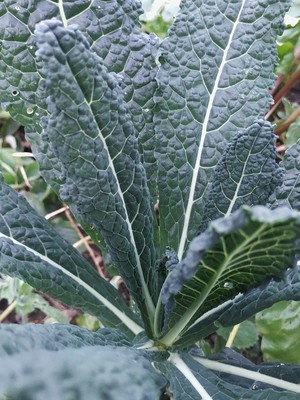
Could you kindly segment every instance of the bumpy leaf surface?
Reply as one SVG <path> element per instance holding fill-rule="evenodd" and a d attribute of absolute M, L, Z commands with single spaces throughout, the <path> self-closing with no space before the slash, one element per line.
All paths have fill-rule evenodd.
<path fill-rule="evenodd" d="M 201 231 L 205 230 L 209 221 L 212 221 L 223 216 L 228 216 L 239 208 L 244 205 L 252 206 L 257 205 L 265 205 L 277 186 L 281 185 L 282 179 L 282 171 L 276 161 L 275 138 L 271 124 L 263 120 L 259 120 L 244 131 L 239 131 L 232 140 L 223 154 L 215 169 L 213 176 L 212 184 L 201 225 Z"/>
<path fill-rule="evenodd" d="M 109 250 L 114 264 L 118 269 L 145 316 L 153 311 L 153 302 L 155 283 L 154 268 L 154 250 L 152 238 L 152 214 L 145 172 L 139 157 L 137 141 L 125 106 L 122 102 L 122 93 L 115 79 L 108 74 L 99 57 L 90 51 L 87 41 L 77 29 L 62 27 L 61 22 L 53 20 L 40 24 L 37 29 L 38 52 L 37 57 L 41 73 L 45 77 L 43 90 L 40 90 L 40 97 L 45 99 L 49 113 L 49 117 L 42 120 L 43 133 L 42 138 L 43 143 L 51 143 L 52 151 L 61 163 L 60 186 L 60 197 L 67 203 L 75 216 L 96 232 L 100 232 Z M 149 293 L 148 285 L 153 292 Z"/>
<path fill-rule="evenodd" d="M 0 3 L 0 92 L 1 102 L 5 103 L 12 115 L 29 129 L 37 142 L 36 132 L 40 132 L 39 121 L 45 110 L 37 106 L 36 92 L 40 78 L 37 72 L 35 57 L 36 43 L 36 38 L 33 34 L 37 23 L 52 18 L 62 19 L 65 24 L 76 24 L 84 33 L 92 46 L 94 52 L 102 58 L 109 71 L 120 74 L 120 84 L 124 90 L 125 95 L 136 131 L 145 147 L 145 158 L 149 166 L 153 161 L 152 122 L 153 94 L 157 84 L 154 79 L 157 69 L 155 61 L 158 44 L 157 38 L 153 35 L 146 35 L 140 31 L 139 16 L 142 12 L 140 2 L 135 0 L 114 0 L 110 1 L 96 0 L 59 1 L 41 0 L 28 1 L 5 0 Z M 55 177 L 46 174 L 47 178 L 54 184 Z M 59 166 L 53 162 L 53 167 L 59 170 Z M 41 156 L 41 165 L 45 165 Z M 153 173 L 149 170 L 149 176 Z"/>
<path fill-rule="evenodd" d="M 270 201 L 272 207 L 275 207 L 283 205 L 288 206 L 293 209 L 300 210 L 300 145 L 300 141 L 289 148 L 286 152 L 283 160 L 281 164 L 285 171 L 284 173 L 282 185 L 278 186 L 273 196 L 271 196 Z"/>
<path fill-rule="evenodd" d="M 126 346 L 130 348 L 131 344 L 126 336 L 116 329 L 112 329 L 104 328 L 94 332 L 72 325 L 64 325 L 56 324 L 50 325 L 28 324 L 21 325 L 13 324 L 2 324 L 0 327 L 0 353 L 1 357 L 28 351 L 48 349 L 50 351 L 58 351 L 67 348 L 78 348 L 86 346 Z"/>
<path fill-rule="evenodd" d="M 170 32 L 170 37 L 162 43 L 161 67 L 158 76 L 159 87 L 156 98 L 158 104 L 155 124 L 157 135 L 157 155 L 159 171 L 158 185 L 162 248 L 168 245 L 175 249 L 181 260 L 187 244 L 194 236 L 200 224 L 204 208 L 204 201 L 212 172 L 225 148 L 226 143 L 239 129 L 247 127 L 253 123 L 254 119 L 263 117 L 269 106 L 271 98 L 266 89 L 273 85 L 273 67 L 277 59 L 275 43 L 277 34 L 281 31 L 282 18 L 290 2 L 286 1 L 252 0 L 209 1 L 195 0 L 182 0 L 181 10 Z"/>
<path fill-rule="evenodd" d="M 245 207 L 228 217 L 214 221 L 207 230 L 193 240 L 184 259 L 169 275 L 162 289 L 162 303 L 173 309 L 168 316 L 169 320 L 166 327 L 169 331 L 161 341 L 171 344 L 185 328 L 193 323 L 204 314 L 223 303 L 231 299 L 240 293 L 244 293 L 251 288 L 259 285 L 269 278 L 282 276 L 282 271 L 293 265 L 297 246 L 296 240 L 300 232 L 300 220 L 297 212 L 292 211 L 285 207 L 279 208 L 273 211 L 264 206 L 256 206 L 251 208 Z"/>
<path fill-rule="evenodd" d="M 125 347 L 101 346 L 94 346 L 74 349 L 65 349 L 58 351 L 36 350 L 1 358 L 6 367 L 0 370 L 0 395 L 5 395 L 14 400 L 20 400 L 29 399 L 33 400 L 56 399 L 72 399 L 85 400 L 89 399 L 110 400 L 121 398 L 125 400 L 155 400 L 159 399 L 164 380 L 153 368 L 149 360 L 137 351 Z"/>
<path fill-rule="evenodd" d="M 138 333 L 143 330 L 141 323 L 135 314 L 128 308 L 119 292 L 110 284 L 102 278 L 98 274 L 86 260 L 69 243 L 65 241 L 49 223 L 35 212 L 23 197 L 0 181 L 0 273 L 20 278 L 35 288 L 44 292 L 68 304 L 79 308 L 96 316 L 106 324 L 110 326 L 118 327 L 130 335 Z"/>
<path fill-rule="evenodd" d="M 296 267 L 285 272 L 282 280 L 278 281 L 272 280 L 269 282 L 251 290 L 243 295 L 238 295 L 233 299 L 220 305 L 210 312 L 200 318 L 184 335 L 184 339 L 180 339 L 176 344 L 179 346 L 187 346 L 191 345 L 201 338 L 203 338 L 216 331 L 221 326 L 230 327 L 243 321 L 260 311 L 268 308 L 279 301 L 288 300 L 300 301 L 300 268 Z"/>

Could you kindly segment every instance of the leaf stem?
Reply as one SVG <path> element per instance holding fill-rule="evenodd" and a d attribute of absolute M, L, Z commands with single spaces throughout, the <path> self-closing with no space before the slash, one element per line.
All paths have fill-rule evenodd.
<path fill-rule="evenodd" d="M 300 70 L 296 71 L 286 83 L 278 92 L 274 97 L 274 104 L 266 115 L 265 118 L 267 121 L 275 111 L 281 102 L 286 93 L 295 85 L 298 80 L 300 80 Z"/>
<path fill-rule="evenodd" d="M 238 325 L 235 325 L 231 331 L 227 341 L 225 347 L 231 348 L 233 343 L 235 339 L 237 334 L 240 327 L 240 324 L 236 324 Z"/>
<path fill-rule="evenodd" d="M 168 361 L 174 365 L 190 383 L 199 394 L 200 395 L 202 400 L 213 400 L 213 399 L 201 384 L 195 376 L 193 372 L 188 366 L 181 358 L 179 354 L 175 353 L 171 353 L 170 357 L 169 357 Z"/>
<path fill-rule="evenodd" d="M 58 0 L 58 6 L 61 18 L 62 21 L 65 28 L 69 25 L 68 24 L 64 9 L 63 4 L 63 0 Z"/>
<path fill-rule="evenodd" d="M 13 312 L 16 307 L 17 303 L 17 299 L 15 299 L 2 313 L 0 316 L 0 323 L 1 323 L 8 317 L 11 312 Z"/>
<path fill-rule="evenodd" d="M 154 337 L 158 337 L 160 332 L 160 328 L 159 323 L 161 322 L 162 304 L 162 293 L 160 292 L 156 307 L 154 317 Z"/>
<path fill-rule="evenodd" d="M 233 375 L 239 376 L 253 381 L 257 381 L 265 383 L 286 390 L 295 392 L 300 394 L 300 385 L 281 379 L 277 378 L 255 371 L 246 368 L 234 366 L 229 364 L 204 358 L 197 357 L 193 357 L 193 359 L 207 368 L 214 371 L 223 372 L 228 374 Z"/>
<path fill-rule="evenodd" d="M 296 121 L 296 120 L 300 115 L 300 107 L 297 107 L 288 118 L 279 125 L 277 127 L 274 132 L 278 136 L 282 133 L 286 131 L 292 123 Z"/>

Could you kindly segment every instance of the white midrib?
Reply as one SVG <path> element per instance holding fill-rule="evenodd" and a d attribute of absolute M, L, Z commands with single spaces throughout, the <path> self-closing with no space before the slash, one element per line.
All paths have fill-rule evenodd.
<path fill-rule="evenodd" d="M 186 363 L 180 358 L 179 354 L 175 353 L 171 353 L 171 354 L 168 360 L 171 363 L 177 368 L 190 383 L 198 393 L 200 397 L 200 399 L 205 400 L 213 400 L 213 399 L 200 383 Z"/>
<path fill-rule="evenodd" d="M 267 375 L 256 371 L 252 371 L 248 369 L 240 367 L 229 365 L 231 364 L 222 363 L 220 362 L 198 357 L 193 357 L 193 359 L 202 365 L 209 369 L 221 372 L 224 372 L 231 375 L 235 375 L 255 381 L 263 382 L 263 383 L 271 385 L 279 388 L 298 393 L 300 393 L 300 385 Z"/>
<path fill-rule="evenodd" d="M 250 153 L 253 148 L 255 141 L 252 144 L 251 149 L 250 149 L 246 160 L 243 164 L 243 168 L 242 172 L 241 177 L 236 187 L 234 195 L 230 202 L 230 204 L 226 213 L 224 216 L 225 217 L 231 215 L 233 208 L 238 197 L 238 194 L 240 190 L 245 173 L 248 161 L 251 155 L 251 153 Z"/>
<path fill-rule="evenodd" d="M 122 202 L 125 215 L 125 221 L 127 225 L 130 237 L 131 243 L 133 247 L 138 273 L 140 280 L 142 288 L 143 293 L 145 297 L 145 301 L 146 305 L 149 315 L 151 321 L 154 321 L 155 308 L 151 297 L 149 291 L 147 284 L 146 284 L 136 244 L 133 232 L 132 226 L 130 222 L 128 214 L 125 200 L 117 176 L 113 162 L 111 158 L 109 150 L 107 146 L 106 141 L 99 128 L 99 136 L 103 142 L 103 146 L 107 153 L 108 157 L 109 166 L 113 173 L 117 187 L 117 191 L 120 197 Z M 91 108 L 90 108 L 95 124 L 98 126 Z M 86 104 L 90 107 L 89 103 Z"/>
<path fill-rule="evenodd" d="M 63 25 L 66 28 L 68 26 L 68 22 L 66 17 L 63 4 L 63 0 L 58 0 L 58 6 L 59 10 Z"/>
<path fill-rule="evenodd" d="M 145 330 L 135 322 L 119 309 L 111 303 L 104 297 L 80 278 L 64 268 L 60 265 L 46 256 L 41 254 L 33 249 L 20 242 L 9 236 L 0 233 L 0 238 L 8 239 L 18 246 L 25 248 L 27 252 L 31 253 L 52 266 L 52 267 L 57 269 L 63 272 L 67 276 L 81 286 L 98 300 L 109 310 L 126 326 L 136 335 Z"/>
<path fill-rule="evenodd" d="M 99 133 L 99 136 L 101 139 L 108 156 L 109 166 L 111 169 L 115 178 L 118 193 L 122 201 L 123 207 L 125 214 L 125 219 L 128 229 L 132 245 L 134 249 L 134 253 L 138 272 L 142 288 L 143 293 L 145 297 L 145 301 L 146 305 L 149 315 L 151 322 L 154 319 L 155 309 L 152 298 L 151 298 L 147 284 L 146 284 L 141 264 L 139 255 L 137 249 L 135 240 L 131 224 L 129 219 L 125 201 L 117 176 L 111 156 L 104 137 L 103 137 L 101 132 L 98 128 Z M 59 0 L 58 6 L 63 23 L 66 28 L 68 23 L 64 12 L 63 1 Z M 84 93 L 83 92 L 83 97 L 86 103 L 90 110 L 93 117 L 94 123 L 98 126 L 93 113 L 91 109 L 91 103 L 86 100 Z M 71 71 L 71 67 L 69 66 L 69 67 Z"/>
<path fill-rule="evenodd" d="M 191 215 L 194 202 L 195 190 L 196 190 L 197 180 L 200 168 L 200 164 L 204 147 L 205 140 L 206 138 L 208 125 L 210 120 L 210 116 L 221 77 L 225 64 L 226 64 L 228 52 L 231 46 L 233 37 L 235 33 L 237 27 L 239 23 L 240 17 L 245 4 L 246 0 L 242 0 L 241 7 L 238 15 L 236 20 L 233 25 L 232 30 L 229 37 L 228 43 L 224 51 L 222 59 L 215 82 L 213 89 L 211 93 L 205 117 L 203 124 L 200 142 L 198 151 L 193 175 L 191 185 L 189 197 L 185 213 L 182 232 L 178 249 L 178 257 L 180 261 L 183 256 L 185 248 Z"/>

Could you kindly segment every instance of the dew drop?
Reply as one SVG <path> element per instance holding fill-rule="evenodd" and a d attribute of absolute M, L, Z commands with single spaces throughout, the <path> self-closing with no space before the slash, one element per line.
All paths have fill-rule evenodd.
<path fill-rule="evenodd" d="M 12 92 L 12 96 L 14 96 L 14 97 L 18 95 L 19 95 L 19 91 L 17 90 L 13 90 Z"/>
<path fill-rule="evenodd" d="M 147 113 L 151 110 L 148 109 L 143 110 Z"/>
<path fill-rule="evenodd" d="M 233 283 L 231 282 L 225 282 L 223 286 L 224 288 L 228 289 L 232 289 L 233 287 Z"/>
<path fill-rule="evenodd" d="M 29 107 L 28 107 L 26 111 L 27 113 L 27 114 L 31 115 L 34 111 L 33 108 Z"/>
<path fill-rule="evenodd" d="M 254 384 L 251 386 L 251 390 L 257 390 L 258 389 L 258 385 Z"/>
<path fill-rule="evenodd" d="M 15 8 L 16 11 L 20 11 L 20 7 L 16 5 Z"/>

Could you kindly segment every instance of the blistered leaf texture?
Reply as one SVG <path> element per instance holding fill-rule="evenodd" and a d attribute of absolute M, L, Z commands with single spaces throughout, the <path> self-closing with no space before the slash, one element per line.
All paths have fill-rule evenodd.
<path fill-rule="evenodd" d="M 239 129 L 249 127 L 255 119 L 263 117 L 272 101 L 267 89 L 272 86 L 274 80 L 273 69 L 277 59 L 276 44 L 276 36 L 281 30 L 283 16 L 289 5 L 289 1 L 225 0 L 209 1 L 195 0 L 182 0 L 180 12 L 170 32 L 170 37 L 162 43 L 161 67 L 158 74 L 157 111 L 155 122 L 157 136 L 158 182 L 162 248 L 168 245 L 175 249 L 181 260 L 188 242 L 192 239 L 199 228 L 204 208 L 205 199 L 212 172 L 225 148 L 227 142 Z"/>
<path fill-rule="evenodd" d="M 39 24 L 37 30 L 38 50 L 37 54 L 38 66 L 44 79 L 39 96 L 46 101 L 49 117 L 42 120 L 43 131 L 41 141 L 46 144 L 50 143 L 55 157 L 61 161 L 60 187 L 59 194 L 63 201 L 67 203 L 75 216 L 103 237 L 112 257 L 112 261 L 119 271 L 135 299 L 146 316 L 152 304 L 151 295 L 155 297 L 154 250 L 152 239 L 152 214 L 145 172 L 139 157 L 138 146 L 126 105 L 122 101 L 122 91 L 113 76 L 109 75 L 100 58 L 91 51 L 87 41 L 77 28 L 64 28 L 60 22 L 54 20 Z M 150 295 L 148 285 L 152 291 Z"/>
<path fill-rule="evenodd" d="M 67 348 L 78 348 L 86 346 L 125 346 L 130 347 L 130 343 L 127 337 L 121 332 L 115 329 L 111 329 L 105 328 L 101 329 L 96 332 L 92 332 L 86 329 L 78 327 L 74 325 L 68 325 L 54 324 L 50 325 L 28 324 L 21 325 L 15 324 L 1 324 L 0 329 L 0 353 L 1 357 L 34 350 L 41 350 L 58 351 Z"/>
<path fill-rule="evenodd" d="M 173 308 L 169 315 L 167 326 L 170 331 L 166 335 L 163 341 L 174 340 L 178 331 L 193 323 L 204 314 L 239 294 L 263 283 L 266 279 L 274 277 L 281 278 L 283 270 L 294 265 L 294 258 L 298 245 L 296 241 L 300 232 L 300 221 L 297 212 L 289 210 L 286 206 L 272 211 L 266 207 L 260 206 L 255 206 L 251 208 L 245 207 L 228 217 L 219 219 L 213 222 L 207 230 L 193 240 L 184 259 L 169 275 L 162 289 L 162 302 L 168 305 L 168 309 Z"/>
<path fill-rule="evenodd" d="M 201 225 L 201 232 L 207 227 L 208 222 L 224 216 L 228 216 L 242 206 L 265 205 L 277 186 L 281 185 L 283 171 L 278 165 L 276 161 L 275 138 L 271 124 L 263 120 L 259 120 L 243 131 L 239 131 L 232 140 L 223 154 L 214 171 L 212 184 Z"/>
<path fill-rule="evenodd" d="M 125 400 L 158 400 L 164 380 L 153 368 L 150 362 L 136 351 L 125 347 L 101 346 L 93 346 L 73 349 L 65 349 L 58 351 L 36 350 L 25 352 L 2 358 L 6 366 L 0 370 L 0 394 L 5 395 L 14 400 L 20 400 L 29 399 L 33 400 L 56 399 L 72 399 L 85 400 L 89 399 L 110 400 L 121 398 Z"/>
<path fill-rule="evenodd" d="M 40 79 L 36 66 L 35 54 L 36 48 L 36 38 L 33 33 L 38 22 L 53 18 L 62 19 L 66 25 L 76 24 L 87 38 L 95 53 L 103 59 L 104 64 L 110 72 L 114 72 L 120 75 L 119 83 L 123 88 L 136 133 L 141 138 L 141 152 L 145 147 L 145 159 L 147 163 L 150 177 L 153 172 L 150 166 L 154 163 L 153 158 L 152 120 L 153 94 L 156 87 L 155 77 L 157 70 L 155 59 L 158 45 L 158 41 L 155 35 L 148 35 L 140 31 L 139 16 L 142 12 L 140 2 L 135 0 L 85 0 L 53 2 L 49 0 L 20 1 L 16 0 L 5 0 L 0 3 L 0 90 L 1 100 L 15 118 L 27 127 L 28 132 L 38 141 L 39 124 L 41 116 L 46 114 L 45 106 L 37 105 L 36 93 Z M 55 186 L 56 177 L 45 172 L 47 179 Z M 52 167 L 59 172 L 59 165 L 53 161 Z M 40 156 L 41 166 L 43 160 Z"/>
<path fill-rule="evenodd" d="M 19 278 L 34 287 L 67 304 L 79 308 L 96 316 L 106 325 L 118 327 L 130 335 L 137 333 L 142 330 L 139 320 L 135 314 L 127 307 L 121 295 L 109 282 L 105 281 L 81 255 L 78 251 L 60 236 L 50 223 L 36 213 L 27 202 L 24 197 L 0 181 L 0 273 Z"/>
<path fill-rule="evenodd" d="M 300 167 L 300 140 L 286 151 L 284 158 L 281 164 L 284 169 L 284 173 L 283 180 L 282 184 L 277 187 L 274 194 L 270 198 L 270 203 L 273 208 L 282 205 L 289 206 L 290 208 L 300 210 L 300 173 L 299 175 Z"/>

